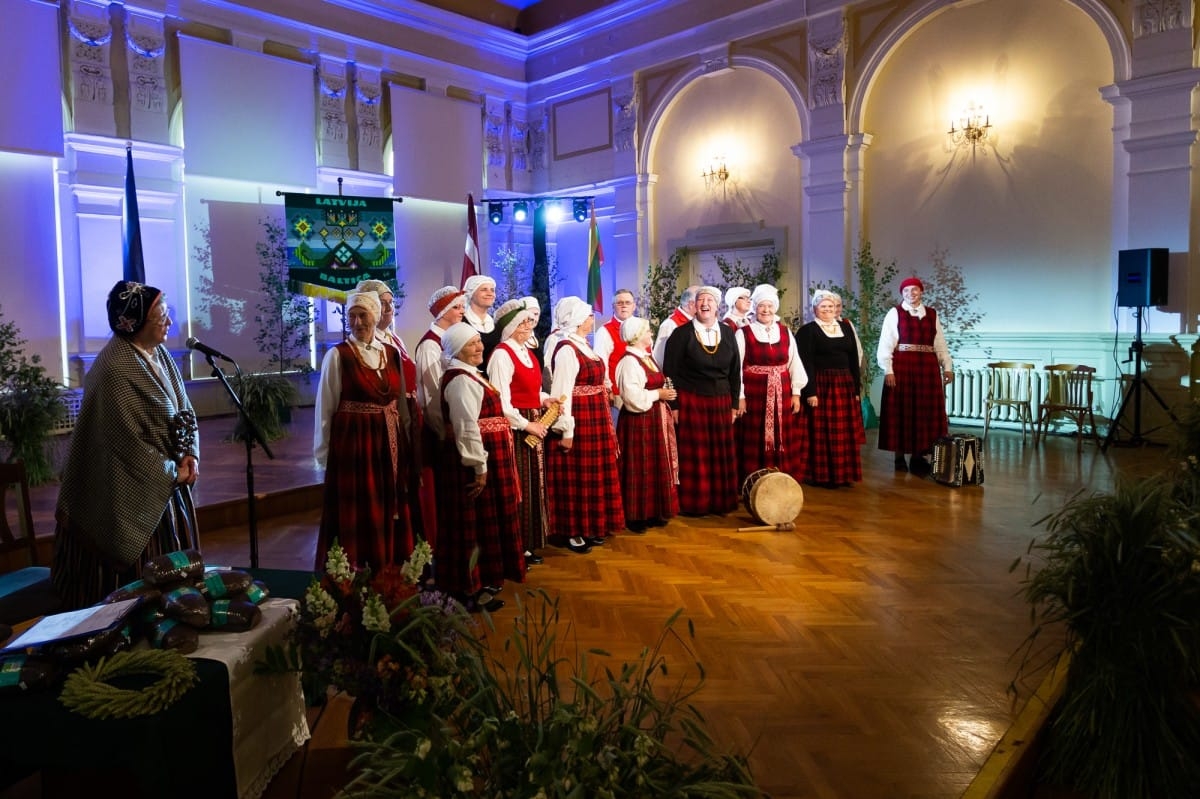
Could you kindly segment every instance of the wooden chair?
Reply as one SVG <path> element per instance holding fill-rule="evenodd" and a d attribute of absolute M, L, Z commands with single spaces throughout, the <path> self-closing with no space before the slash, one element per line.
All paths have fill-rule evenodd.
<path fill-rule="evenodd" d="M 988 387 L 985 402 L 985 413 L 984 440 L 986 441 L 991 418 L 994 410 L 999 414 L 1006 408 L 1012 408 L 1015 418 L 1020 421 L 1022 432 L 1022 443 L 1025 442 L 1027 422 L 1030 427 L 1034 427 L 1035 423 L 1032 412 L 1032 380 L 1034 364 L 1025 362 L 1002 361 L 987 363 L 988 375 Z"/>
<path fill-rule="evenodd" d="M 28 565 L 10 570 L 0 575 L 0 624 L 13 624 L 58 611 L 62 604 L 52 588 L 49 568 L 39 565 L 30 501 L 28 481 L 24 464 L 20 461 L 0 464 L 0 559 L 9 564 L 27 561 Z"/>
<path fill-rule="evenodd" d="M 1081 449 L 1085 417 L 1090 426 L 1092 439 L 1100 444 L 1093 412 L 1093 393 L 1092 384 L 1096 368 L 1084 365 L 1066 364 L 1045 365 L 1046 381 L 1046 392 L 1039 411 L 1038 422 L 1034 430 L 1034 443 L 1038 443 L 1039 433 L 1043 438 L 1048 432 L 1049 421 L 1057 416 L 1065 416 L 1075 422 L 1077 429 L 1077 448 Z"/>

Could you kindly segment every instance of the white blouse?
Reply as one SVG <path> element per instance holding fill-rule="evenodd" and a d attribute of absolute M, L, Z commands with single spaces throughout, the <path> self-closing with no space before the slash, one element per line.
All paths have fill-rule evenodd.
<path fill-rule="evenodd" d="M 559 416 L 552 428 L 562 433 L 564 439 L 573 439 L 574 420 L 571 414 L 573 389 L 580 370 L 580 365 L 575 352 L 568 346 L 559 349 L 554 358 L 551 374 L 551 385 L 550 396 L 565 397 Z M 575 344 L 585 357 L 595 360 L 600 360 L 583 337 L 572 331 L 565 338 Z"/>
<path fill-rule="evenodd" d="M 316 394 L 314 412 L 314 457 L 319 468 L 326 468 L 330 442 L 329 433 L 331 420 L 339 405 L 342 385 L 341 359 L 337 353 L 337 346 L 326 351 L 322 363 L 318 389 Z M 382 366 L 385 355 L 384 344 L 373 338 L 371 342 L 364 344 L 351 335 L 346 340 L 356 348 L 363 359 L 363 363 L 370 369 L 378 369 Z"/>
<path fill-rule="evenodd" d="M 472 467 L 477 475 L 486 473 L 488 453 L 484 447 L 478 422 L 484 396 L 485 387 L 477 368 L 455 358 L 448 363 L 447 370 L 460 368 L 480 378 L 456 377 L 447 385 L 444 397 L 449 413 L 449 421 L 453 430 L 456 446 L 463 466 Z"/>
<path fill-rule="evenodd" d="M 530 367 L 534 365 L 534 361 L 527 347 L 510 338 L 494 349 L 488 364 L 488 379 L 499 391 L 504 414 L 513 430 L 524 430 L 530 422 L 512 405 L 511 390 L 511 383 L 516 370 L 508 346 L 512 347 L 523 366 Z M 539 391 L 539 399 L 544 400 L 548 395 Z"/>
<path fill-rule="evenodd" d="M 659 398 L 657 390 L 646 390 L 646 372 L 639 361 L 628 357 L 622 357 L 617 365 L 615 375 L 619 391 L 624 401 L 624 407 L 633 412 L 643 413 L 649 411 Z M 653 357 L 645 349 L 629 346 L 627 352 L 640 358 L 649 359 Z"/>

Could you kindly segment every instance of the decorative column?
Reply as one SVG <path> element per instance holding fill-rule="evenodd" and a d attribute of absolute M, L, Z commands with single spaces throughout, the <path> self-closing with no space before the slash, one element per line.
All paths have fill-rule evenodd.
<path fill-rule="evenodd" d="M 111 42 L 113 34 L 108 3 L 97 3 L 86 0 L 77 0 L 66 7 L 66 21 L 69 34 L 69 60 L 72 124 L 75 132 L 115 137 L 117 133 L 114 105 L 114 90 L 111 66 Z"/>
<path fill-rule="evenodd" d="M 164 68 L 166 45 L 163 16 L 153 12 L 126 7 L 125 34 L 126 55 L 129 92 L 130 137 L 135 140 L 166 144 L 170 141 L 167 85 Z"/>
<path fill-rule="evenodd" d="M 507 134 L 507 103 L 500 97 L 485 97 L 484 102 L 484 140 L 486 164 L 486 184 L 489 189 L 502 190 L 509 188 L 511 182 L 508 171 L 509 161 L 508 155 L 509 140 Z"/>
<path fill-rule="evenodd" d="M 802 221 L 802 259 L 808 274 L 802 276 L 802 285 L 815 280 L 832 280 L 843 284 L 852 283 L 850 271 L 854 248 L 861 233 L 862 207 L 862 154 L 871 141 L 869 134 L 847 135 L 845 97 L 846 21 L 840 11 L 811 19 L 808 34 L 810 132 L 806 141 L 793 147 L 793 153 L 804 160 L 803 182 L 805 216 Z"/>
<path fill-rule="evenodd" d="M 354 77 L 355 97 L 355 116 L 357 123 L 357 167 L 359 171 L 384 174 L 384 149 L 383 122 L 381 116 L 381 71 L 377 68 L 356 64 Z"/>
<path fill-rule="evenodd" d="M 1192 4 L 1171 0 L 1143 0 L 1134 7 L 1133 78 L 1101 89 L 1101 95 L 1114 106 L 1114 249 L 1165 247 L 1172 251 L 1169 286 L 1170 310 L 1182 313 L 1181 331 L 1196 332 L 1200 303 L 1200 282 L 1194 276 L 1200 256 L 1190 248 L 1200 232 L 1193 165 L 1197 157 L 1196 110 L 1200 71 L 1192 65 Z M 1112 278 L 1116 286 L 1116 260 L 1114 256 Z"/>
<path fill-rule="evenodd" d="M 347 63 L 322 56 L 318 66 L 319 103 L 318 108 L 319 121 L 318 142 L 321 166 L 329 168 L 350 168 L 349 139 L 349 125 L 347 117 L 347 91 L 349 83 L 347 72 Z"/>

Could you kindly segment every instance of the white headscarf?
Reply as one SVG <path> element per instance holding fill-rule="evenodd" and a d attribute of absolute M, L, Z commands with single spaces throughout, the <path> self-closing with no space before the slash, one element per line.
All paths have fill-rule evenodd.
<path fill-rule="evenodd" d="M 358 291 L 347 293 L 344 307 L 347 314 L 354 307 L 362 307 L 367 310 L 372 319 L 371 323 L 373 327 L 378 324 L 381 313 L 381 304 L 379 296 L 375 291 Z"/>
<path fill-rule="evenodd" d="M 449 310 L 457 305 L 465 307 L 465 294 L 450 284 L 436 290 L 431 296 L 428 304 L 428 308 L 435 321 L 440 320 Z"/>
<path fill-rule="evenodd" d="M 751 297 L 751 291 L 744 287 L 736 286 L 730 288 L 725 292 L 724 301 L 726 308 L 730 313 L 734 310 L 737 299 L 741 297 Z"/>
<path fill-rule="evenodd" d="M 750 315 L 753 323 L 758 321 L 757 312 L 758 305 L 762 302 L 769 302 L 773 304 L 776 312 L 778 311 L 779 305 L 779 298 L 777 289 L 773 285 L 767 284 L 759 284 L 754 290 L 751 296 L 751 310 Z M 778 314 L 773 312 L 773 323 L 779 320 Z"/>
<path fill-rule="evenodd" d="M 636 316 L 632 316 L 622 322 L 620 326 L 620 335 L 622 340 L 628 345 L 633 344 L 644 332 L 649 331 L 650 327 L 649 322 L 645 319 Z"/>
<path fill-rule="evenodd" d="M 715 300 L 719 304 L 722 300 L 722 296 L 720 290 L 713 286 L 706 285 L 698 288 L 696 292 L 696 297 L 697 301 L 701 294 L 710 294 Z"/>
<path fill-rule="evenodd" d="M 591 306 L 578 297 L 568 296 L 558 302 L 555 312 L 555 320 L 558 327 L 566 333 L 574 333 L 577 329 L 592 313 Z"/>
<path fill-rule="evenodd" d="M 842 301 L 840 295 L 831 291 L 823 289 L 818 289 L 813 294 L 811 301 L 811 305 L 814 310 L 822 301 L 831 300 L 836 304 L 840 305 Z"/>
<path fill-rule="evenodd" d="M 524 299 L 509 299 L 495 313 L 496 324 L 501 330 L 500 341 L 506 341 L 511 338 L 513 334 L 523 321 L 534 318 L 533 314 L 527 307 Z"/>
<path fill-rule="evenodd" d="M 473 295 L 478 288 L 485 285 L 496 286 L 496 281 L 488 275 L 473 275 L 467 279 L 463 286 L 463 292 L 469 304 Z"/>
<path fill-rule="evenodd" d="M 460 353 L 464 346 L 474 338 L 479 337 L 479 332 L 472 326 L 464 322 L 459 322 L 447 328 L 442 334 L 441 341 L 444 359 L 448 361 L 454 358 Z"/>

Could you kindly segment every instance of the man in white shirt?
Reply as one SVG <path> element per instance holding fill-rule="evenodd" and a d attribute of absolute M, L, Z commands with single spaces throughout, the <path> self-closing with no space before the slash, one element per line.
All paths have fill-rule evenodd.
<path fill-rule="evenodd" d="M 613 317 L 595 330 L 593 337 L 593 350 L 605 363 L 607 380 L 613 407 L 619 410 L 621 402 L 616 388 L 615 371 L 618 363 L 625 352 L 626 346 L 620 335 L 620 324 L 632 316 L 637 306 L 634 294 L 628 289 L 619 289 L 612 295 Z"/>
<path fill-rule="evenodd" d="M 660 324 L 652 353 L 656 362 L 661 365 L 663 362 L 666 344 L 671 334 L 676 328 L 692 319 L 696 312 L 696 296 L 700 286 L 696 285 L 690 285 L 681 294 L 679 305 L 668 318 Z"/>

